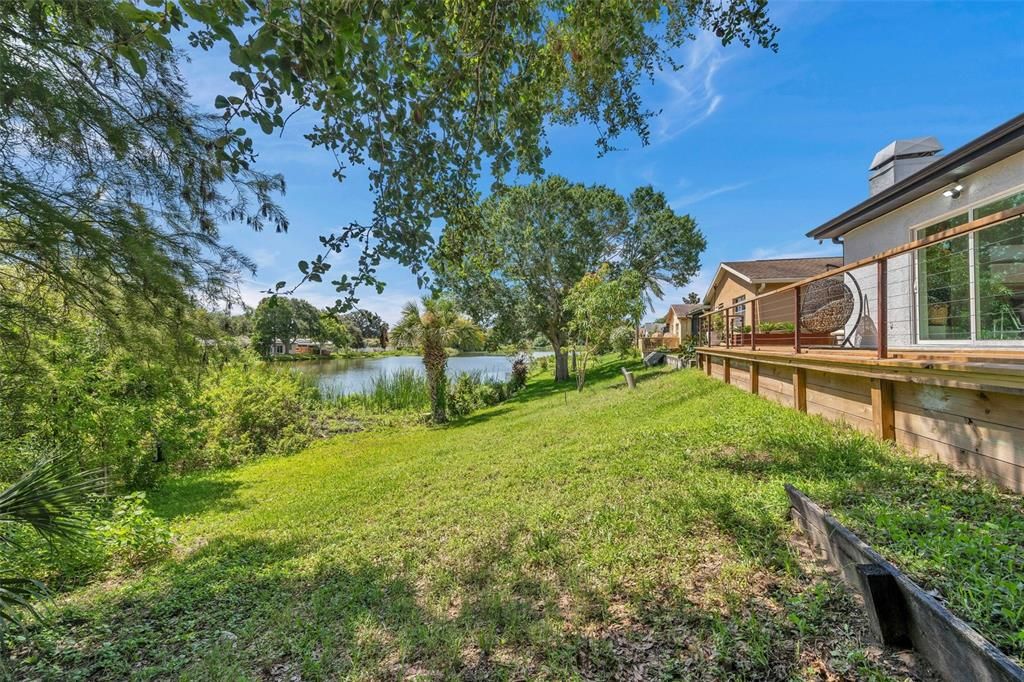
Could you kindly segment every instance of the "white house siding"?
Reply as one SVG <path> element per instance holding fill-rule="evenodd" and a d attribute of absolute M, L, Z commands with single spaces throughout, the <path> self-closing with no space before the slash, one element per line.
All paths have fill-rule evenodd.
<path fill-rule="evenodd" d="M 1024 151 L 963 178 L 959 183 L 964 187 L 958 199 L 944 197 L 939 190 L 857 228 L 844 236 L 844 259 L 848 264 L 915 240 L 916 229 L 963 212 L 971 207 L 1024 188 Z M 912 344 L 915 340 L 914 324 L 913 253 L 890 259 L 888 269 L 888 344 L 893 347 Z M 874 328 L 877 312 L 876 290 L 877 286 L 876 270 L 873 266 L 852 272 L 868 301 L 860 330 L 854 330 L 852 320 L 846 331 L 856 346 L 873 347 L 876 341 L 863 331 L 869 327 Z"/>

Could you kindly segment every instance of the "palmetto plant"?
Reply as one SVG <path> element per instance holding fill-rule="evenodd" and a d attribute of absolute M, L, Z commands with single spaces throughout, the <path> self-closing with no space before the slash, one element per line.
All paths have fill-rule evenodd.
<path fill-rule="evenodd" d="M 18 550 L 18 546 L 7 531 L 15 525 L 28 525 L 48 540 L 74 540 L 84 532 L 85 526 L 79 513 L 85 508 L 90 494 L 98 491 L 101 480 L 101 471 L 76 471 L 72 462 L 65 457 L 53 456 L 41 460 L 19 480 L 0 493 L 0 551 Z M 45 594 L 45 587 L 35 580 L 18 576 L 0 574 L 0 631 L 12 625 L 21 627 L 23 614 L 29 614 L 38 617 L 34 602 Z"/>
<path fill-rule="evenodd" d="M 478 344 L 482 338 L 482 332 L 472 321 L 458 312 L 451 300 L 443 298 L 431 298 L 423 297 L 422 307 L 414 301 L 407 303 L 403 309 L 401 319 L 391 332 L 391 340 L 400 345 L 418 345 L 421 350 L 426 373 L 432 420 L 438 424 L 446 421 L 446 397 L 447 381 L 445 371 L 448 355 L 445 348 L 455 346 L 463 347 Z"/>

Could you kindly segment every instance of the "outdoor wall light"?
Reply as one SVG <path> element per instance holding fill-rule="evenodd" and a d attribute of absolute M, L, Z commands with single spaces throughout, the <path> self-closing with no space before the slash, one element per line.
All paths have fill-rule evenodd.
<path fill-rule="evenodd" d="M 953 187 L 943 192 L 943 196 L 947 198 L 954 199 L 959 198 L 962 192 L 963 188 L 962 184 L 958 184 Z"/>

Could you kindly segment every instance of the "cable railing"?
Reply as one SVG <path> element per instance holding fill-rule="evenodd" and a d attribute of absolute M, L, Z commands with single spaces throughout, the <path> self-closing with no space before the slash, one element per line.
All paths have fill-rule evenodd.
<path fill-rule="evenodd" d="M 893 349 L 922 349 L 999 348 L 1024 351 L 1024 205 L 966 223 L 743 301 L 708 312 L 701 318 L 700 341 L 703 346 L 800 352 L 819 349 L 872 351 L 879 358 L 887 358 Z"/>

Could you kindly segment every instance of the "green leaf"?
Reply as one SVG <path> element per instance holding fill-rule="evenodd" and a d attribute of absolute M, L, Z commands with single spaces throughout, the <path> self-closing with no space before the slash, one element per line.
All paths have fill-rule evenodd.
<path fill-rule="evenodd" d="M 229 107 L 229 102 L 227 98 L 223 95 L 217 95 L 214 104 L 216 108 L 220 109 L 224 109 Z"/>

